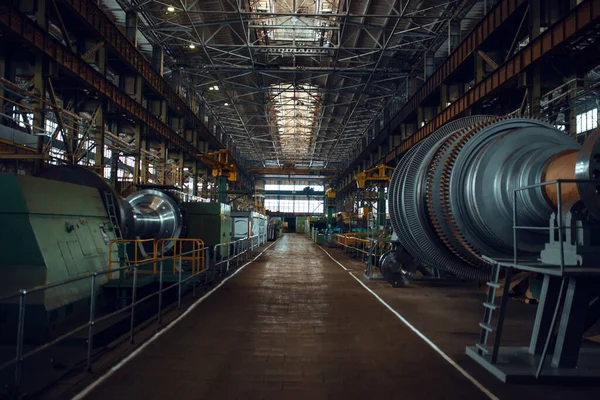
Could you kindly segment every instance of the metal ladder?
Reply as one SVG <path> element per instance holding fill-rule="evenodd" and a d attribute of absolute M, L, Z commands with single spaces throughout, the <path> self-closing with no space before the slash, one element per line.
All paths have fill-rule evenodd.
<path fill-rule="evenodd" d="M 484 315 L 483 322 L 480 322 L 481 332 L 479 342 L 475 345 L 480 356 L 491 356 L 491 363 L 495 363 L 497 359 L 501 338 L 505 312 L 506 305 L 508 297 L 513 268 L 506 268 L 505 282 L 500 302 L 500 304 L 496 304 L 496 290 L 500 288 L 499 278 L 501 267 L 498 263 L 494 263 L 492 269 L 492 276 L 490 281 L 486 283 L 488 287 L 487 300 L 483 303 L 484 309 Z M 492 346 L 491 350 L 487 343 L 491 332 L 495 332 L 493 348 Z M 494 313 L 497 309 L 499 313 L 496 322 L 496 326 L 492 325 Z"/>
<path fill-rule="evenodd" d="M 123 240 L 123 237 L 119 222 L 116 213 L 116 209 L 114 201 L 114 197 L 111 192 L 105 191 L 104 193 L 105 201 L 109 218 L 112 228 L 112 230 L 116 240 Z M 125 249 L 124 254 L 125 265 L 129 267 L 130 263 L 128 257 L 127 251 Z"/>

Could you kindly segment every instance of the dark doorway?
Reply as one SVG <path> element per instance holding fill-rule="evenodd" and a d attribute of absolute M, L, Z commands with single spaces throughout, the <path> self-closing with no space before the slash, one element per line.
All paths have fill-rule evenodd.
<path fill-rule="evenodd" d="M 296 218 L 294 217 L 285 217 L 284 221 L 288 223 L 288 230 L 286 230 L 290 233 L 295 233 L 296 231 Z"/>

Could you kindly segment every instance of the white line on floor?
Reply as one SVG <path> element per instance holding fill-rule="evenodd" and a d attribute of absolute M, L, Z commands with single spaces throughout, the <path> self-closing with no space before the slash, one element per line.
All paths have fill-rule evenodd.
<path fill-rule="evenodd" d="M 394 309 L 350 271 L 349 274 L 351 276 L 389 310 L 410 329 L 415 333 L 433 349 L 445 360 L 464 376 L 467 379 L 471 382 L 489 398 L 493 400 L 499 400 L 499 398 L 495 395 L 453 360 L 428 338 L 416 328 L 407 320 Z M 345 270 L 348 271 L 348 268 L 344 267 L 341 263 L 336 260 L 323 248 L 319 246 L 330 258 Z"/>
<path fill-rule="evenodd" d="M 155 340 L 170 329 L 187 315 L 203 301 L 211 295 L 226 282 L 233 277 L 248 265 L 256 260 L 278 241 L 274 241 L 260 253 L 250 261 L 243 265 L 231 275 L 226 278 L 222 281 L 214 288 L 208 292 L 194 303 L 184 312 L 178 317 L 169 323 L 168 325 L 145 342 L 138 348 L 105 373 L 72 398 L 72 400 L 78 400 L 82 399 L 86 396 L 98 386 L 106 380 L 130 361 Z"/>

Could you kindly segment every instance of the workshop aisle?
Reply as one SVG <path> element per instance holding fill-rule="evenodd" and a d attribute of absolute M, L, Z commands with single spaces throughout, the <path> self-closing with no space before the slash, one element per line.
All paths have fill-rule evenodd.
<path fill-rule="evenodd" d="M 259 258 L 230 280 L 170 330 L 161 336 L 91 392 L 87 399 L 310 399 L 482 399 L 489 398 L 400 321 L 316 245 L 301 235 L 287 234 Z"/>

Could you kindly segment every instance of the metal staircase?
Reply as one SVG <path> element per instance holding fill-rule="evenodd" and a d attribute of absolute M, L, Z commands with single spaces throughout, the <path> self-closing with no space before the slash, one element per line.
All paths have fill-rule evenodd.
<path fill-rule="evenodd" d="M 483 321 L 479 323 L 481 330 L 479 342 L 475 345 L 480 356 L 490 356 L 492 364 L 496 362 L 498 355 L 498 351 L 500 344 L 505 313 L 505 310 L 510 288 L 510 283 L 513 271 L 513 268 L 506 268 L 505 282 L 500 300 L 500 304 L 496 304 L 496 292 L 501 286 L 499 281 L 501 266 L 494 262 L 491 280 L 487 283 L 488 289 L 487 300 L 483 303 L 484 309 L 484 316 Z M 492 332 L 494 332 L 494 343 L 492 348 L 487 344 L 489 337 Z M 496 320 L 496 324 L 494 327 L 494 312 L 498 310 L 498 315 Z"/>
<path fill-rule="evenodd" d="M 106 191 L 105 190 L 104 194 L 106 206 L 113 233 L 116 240 L 123 240 L 123 237 L 119 222 L 116 214 L 116 210 L 113 193 Z M 125 267 L 130 265 L 126 249 L 124 249 L 124 257 Z"/>

